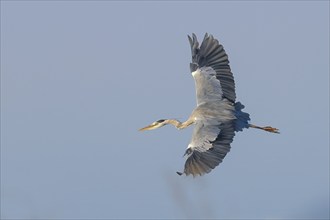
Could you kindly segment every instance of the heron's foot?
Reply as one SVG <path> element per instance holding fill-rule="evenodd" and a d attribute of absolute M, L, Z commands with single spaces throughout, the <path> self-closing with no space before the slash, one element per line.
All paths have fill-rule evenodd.
<path fill-rule="evenodd" d="M 262 129 L 268 132 L 274 133 L 278 133 L 279 135 L 279 132 L 280 134 L 279 129 L 271 127 L 272 126 L 265 126 L 267 127 L 262 127 Z"/>
<path fill-rule="evenodd" d="M 279 131 L 279 129 L 271 127 L 272 126 L 268 126 L 262 127 L 251 124 L 249 124 L 249 127 L 263 130 L 268 132 L 275 133 L 279 133 L 277 134 L 281 133 Z"/>

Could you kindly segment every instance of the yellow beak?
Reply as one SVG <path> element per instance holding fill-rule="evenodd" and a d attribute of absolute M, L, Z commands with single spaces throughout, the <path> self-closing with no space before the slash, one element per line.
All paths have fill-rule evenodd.
<path fill-rule="evenodd" d="M 141 131 L 151 130 L 155 129 L 155 125 L 154 124 L 150 124 L 152 125 L 149 125 L 138 130 Z"/>
<path fill-rule="evenodd" d="M 163 122 L 166 120 L 161 120 L 163 121 L 159 122 L 158 121 L 151 124 L 143 128 L 139 129 L 139 131 L 153 130 L 161 127 L 165 125 L 167 123 Z"/>

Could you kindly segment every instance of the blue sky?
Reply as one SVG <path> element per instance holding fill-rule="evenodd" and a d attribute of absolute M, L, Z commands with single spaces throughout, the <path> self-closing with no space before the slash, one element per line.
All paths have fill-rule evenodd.
<path fill-rule="evenodd" d="M 329 218 L 329 1 L 233 1 L 205 2 L 191 1 L 169 2 L 95 1 L 1 1 L 1 218 L 18 218 L 65 219 L 70 218 L 173 218 Z M 251 129 L 240 132 L 235 136 L 231 151 L 220 166 L 205 176 L 197 178 L 179 176 L 174 172 L 182 170 L 184 163 L 183 153 L 191 137 L 192 128 L 179 131 L 169 126 L 154 131 L 141 133 L 137 129 L 161 118 L 186 119 L 195 106 L 194 83 L 189 70 L 190 50 L 187 35 L 193 32 L 200 38 L 207 32 L 215 36 L 224 46 L 229 56 L 231 67 L 235 77 L 237 100 L 244 104 L 254 123 L 260 125 L 271 125 L 280 129 L 281 135 L 276 135 Z"/>

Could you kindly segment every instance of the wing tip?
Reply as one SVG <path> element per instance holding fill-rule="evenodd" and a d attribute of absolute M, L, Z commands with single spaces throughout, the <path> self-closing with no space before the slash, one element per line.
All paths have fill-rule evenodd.
<path fill-rule="evenodd" d="M 176 173 L 180 176 L 184 175 L 183 174 L 182 172 L 177 171 Z"/>

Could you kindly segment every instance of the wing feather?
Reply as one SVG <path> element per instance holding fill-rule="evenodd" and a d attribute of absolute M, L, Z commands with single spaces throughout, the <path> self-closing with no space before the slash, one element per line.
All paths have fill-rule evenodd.
<path fill-rule="evenodd" d="M 208 67 L 214 71 L 204 71 L 202 77 L 204 77 L 210 80 L 209 87 L 214 85 L 213 80 L 217 80 L 220 85 L 214 90 L 221 98 L 225 98 L 234 103 L 236 98 L 235 89 L 235 84 L 233 75 L 230 68 L 229 63 L 228 57 L 223 47 L 213 36 L 206 33 L 200 47 L 195 34 L 192 34 L 192 37 L 188 36 L 191 48 L 192 56 L 192 62 L 190 65 L 192 73 L 198 70 L 201 70 L 204 66 L 204 70 Z M 195 77 L 197 98 L 197 103 L 201 103 L 205 101 L 200 98 L 205 98 L 205 96 L 201 97 L 198 96 L 198 93 L 204 93 L 197 90 L 209 88 L 204 85 L 202 86 L 198 86 L 199 82 L 198 82 Z M 207 74 L 213 74 L 215 71 L 214 79 L 211 79 Z M 211 96 L 213 94 L 207 93 Z M 219 98 L 217 95 L 214 97 Z"/>
<path fill-rule="evenodd" d="M 234 124 L 232 120 L 225 123 L 215 125 L 211 124 L 204 124 L 208 122 L 202 121 L 198 121 L 195 126 L 191 143 L 189 145 L 191 152 L 186 161 L 184 168 L 184 173 L 187 175 L 202 175 L 208 173 L 222 162 L 224 158 L 230 150 L 230 144 L 232 143 L 234 135 Z"/>

